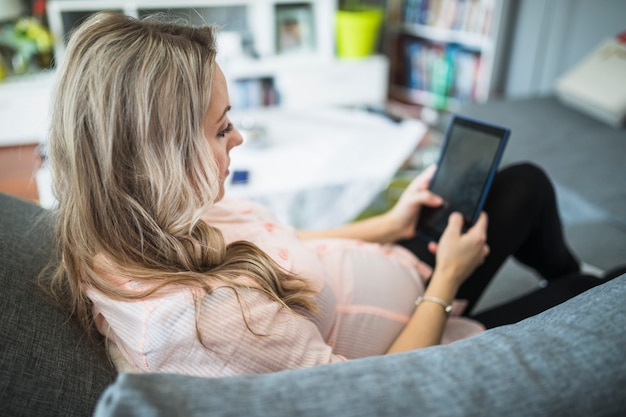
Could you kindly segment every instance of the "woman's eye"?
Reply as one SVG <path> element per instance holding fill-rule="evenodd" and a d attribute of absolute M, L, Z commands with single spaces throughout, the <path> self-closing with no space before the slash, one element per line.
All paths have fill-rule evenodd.
<path fill-rule="evenodd" d="M 225 129 L 224 129 L 217 133 L 219 134 L 217 136 L 221 138 L 225 137 L 226 135 L 232 131 L 234 127 L 232 124 L 233 123 L 228 123 L 228 124 Z"/>

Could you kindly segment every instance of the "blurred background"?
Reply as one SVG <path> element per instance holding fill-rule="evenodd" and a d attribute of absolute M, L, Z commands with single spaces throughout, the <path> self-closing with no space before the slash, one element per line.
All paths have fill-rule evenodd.
<path fill-rule="evenodd" d="M 62 57 L 67 34 L 88 15 L 98 10 L 115 10 L 136 16 L 162 12 L 180 16 L 196 24 L 207 23 L 220 25 L 223 37 L 221 59 L 231 64 L 232 77 L 240 89 L 250 94 L 236 103 L 241 107 L 263 105 L 289 105 L 295 94 L 311 95 L 311 100 L 340 100 L 333 97 L 318 97 L 316 90 L 329 88 L 340 75 L 327 68 L 327 75 L 307 84 L 308 89 L 292 92 L 290 80 L 283 82 L 281 66 L 292 72 L 308 68 L 313 61 L 320 68 L 337 66 L 337 61 L 383 58 L 376 73 L 372 72 L 376 64 L 353 65 L 347 71 L 355 79 L 376 76 L 370 83 L 384 85 L 384 98 L 412 105 L 423 105 L 441 110 L 453 110 L 466 101 L 484 101 L 494 97 L 517 97 L 551 92 L 556 78 L 578 62 L 604 39 L 612 37 L 625 30 L 626 1 L 618 0 L 552 0 L 354 0 L 205 0 L 183 1 L 145 0 L 0 0 L 0 81 L 51 70 Z M 364 102 L 354 90 L 354 97 L 346 97 L 344 101 Z"/>

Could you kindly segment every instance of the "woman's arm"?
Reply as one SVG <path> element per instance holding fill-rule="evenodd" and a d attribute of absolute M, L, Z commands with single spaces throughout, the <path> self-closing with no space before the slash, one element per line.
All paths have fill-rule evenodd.
<path fill-rule="evenodd" d="M 315 230 L 299 231 L 298 234 L 301 239 L 336 238 L 341 238 L 356 239 L 370 242 L 385 243 L 389 243 L 399 240 L 400 233 L 398 233 L 397 228 L 394 223 L 394 219 L 389 216 L 388 213 L 379 215 L 342 226 L 337 228 L 317 231 Z"/>
<path fill-rule="evenodd" d="M 300 231 L 299 236 L 303 239 L 326 238 L 348 238 L 380 243 L 388 243 L 413 237 L 420 208 L 423 205 L 434 207 L 442 204 L 441 198 L 428 191 L 428 185 L 435 170 L 434 164 L 413 180 L 403 193 L 395 206 L 386 213 L 340 227 L 321 231 Z"/>
<path fill-rule="evenodd" d="M 217 369 L 221 372 L 240 374 L 264 373 L 346 361 L 345 357 L 332 353 L 332 347 L 327 344 L 313 321 L 293 312 L 282 304 L 270 298 L 260 290 L 253 288 L 243 288 L 217 287 L 210 295 L 206 296 L 197 323 L 204 346 L 195 345 L 196 358 L 187 357 L 185 366 L 193 367 L 196 372 L 203 366 Z M 171 356 L 176 357 L 180 355 L 181 350 L 171 347 Z M 167 344 L 174 343 L 168 339 Z M 175 329 L 169 332 L 175 334 Z"/>
<path fill-rule="evenodd" d="M 423 298 L 433 297 L 446 303 L 451 304 L 460 285 L 484 260 L 489 251 L 486 241 L 487 215 L 483 212 L 476 224 L 465 234 L 461 232 L 463 223 L 462 216 L 458 213 L 453 213 L 450 217 L 448 225 L 438 244 L 432 244 L 430 248 L 436 255 L 436 267 Z M 447 317 L 444 306 L 432 301 L 424 301 L 418 305 L 407 325 L 393 343 L 387 353 L 396 353 L 440 344 Z"/>

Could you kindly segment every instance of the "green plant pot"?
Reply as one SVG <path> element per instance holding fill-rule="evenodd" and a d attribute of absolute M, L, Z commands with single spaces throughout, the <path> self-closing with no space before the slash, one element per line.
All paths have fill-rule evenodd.
<path fill-rule="evenodd" d="M 336 37 L 337 55 L 341 58 L 357 58 L 372 55 L 377 44 L 384 13 L 382 9 L 378 8 L 365 8 L 357 10 L 339 10 L 336 14 Z"/>

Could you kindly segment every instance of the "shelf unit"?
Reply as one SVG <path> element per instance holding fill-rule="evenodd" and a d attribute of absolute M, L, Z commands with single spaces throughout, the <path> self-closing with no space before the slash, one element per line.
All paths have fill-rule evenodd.
<path fill-rule="evenodd" d="M 134 17 L 141 17 L 156 13 L 165 13 L 184 18 L 194 24 L 217 24 L 223 31 L 239 33 L 247 53 L 262 58 L 281 54 L 279 44 L 281 16 L 286 16 L 297 23 L 302 32 L 307 32 L 302 41 L 310 43 L 312 47 L 305 51 L 320 58 L 329 58 L 333 56 L 334 31 L 332 30 L 335 7 L 335 0 L 184 0 L 178 1 L 164 0 L 49 0 L 47 8 L 50 28 L 56 37 L 55 53 L 56 59 L 62 59 L 65 46 L 65 39 L 70 30 L 92 13 L 103 10 L 118 11 Z"/>
<path fill-rule="evenodd" d="M 388 59 L 383 54 L 358 60 L 343 60 L 335 58 L 334 45 L 334 26 L 335 0 L 133 0 L 49 0 L 47 4 L 48 22 L 56 40 L 55 60 L 58 64 L 63 58 L 66 38 L 71 29 L 89 15 L 99 10 L 115 10 L 134 16 L 142 16 L 147 13 L 165 12 L 183 17 L 193 24 L 214 23 L 220 26 L 218 61 L 227 77 L 233 110 L 244 110 L 251 107 L 270 105 L 285 108 L 331 105 L 383 104 L 388 94 Z M 55 69 L 39 73 L 10 78 L 0 83 L 0 147 L 44 142 L 48 123 L 50 95 L 55 78 Z M 312 41 L 304 48 L 287 51 L 279 50 L 276 21 L 294 16 L 293 5 L 297 10 L 308 10 L 314 30 L 309 31 Z M 269 91 L 270 98 L 254 103 L 249 95 L 244 101 L 237 92 L 242 86 L 253 89 L 255 85 Z M 263 95 L 253 91 L 251 95 L 258 98 Z"/>
<path fill-rule="evenodd" d="M 470 101 L 484 102 L 489 98 L 495 87 L 495 79 L 501 64 L 504 37 L 504 21 L 508 13 L 509 2 L 493 0 L 391 0 L 389 4 L 389 22 L 385 36 L 385 49 L 390 61 L 389 98 L 405 103 L 422 105 L 440 110 L 455 111 L 463 102 Z"/>
<path fill-rule="evenodd" d="M 388 67 L 386 58 L 380 56 L 353 62 L 343 62 L 335 58 L 335 40 L 334 19 L 336 8 L 336 0 L 133 0 L 50 0 L 48 4 L 48 23 L 56 39 L 55 58 L 57 62 L 62 62 L 67 36 L 72 28 L 96 11 L 105 10 L 118 11 L 134 17 L 141 17 L 149 14 L 162 13 L 182 17 L 194 24 L 214 24 L 220 27 L 218 41 L 220 48 L 218 60 L 228 78 L 231 99 L 234 110 L 266 106 L 304 104 L 302 97 L 312 97 L 311 103 L 322 101 L 319 92 L 348 69 L 356 72 L 358 83 L 348 82 L 332 94 L 325 95 L 328 104 L 341 104 L 363 102 L 382 102 L 386 97 Z M 292 81 L 304 72 L 311 77 L 300 87 Z M 374 87 L 369 95 L 362 94 L 373 81 Z M 358 74 L 374 75 L 375 79 L 366 80 Z M 326 74 L 322 78 L 318 74 Z"/>

